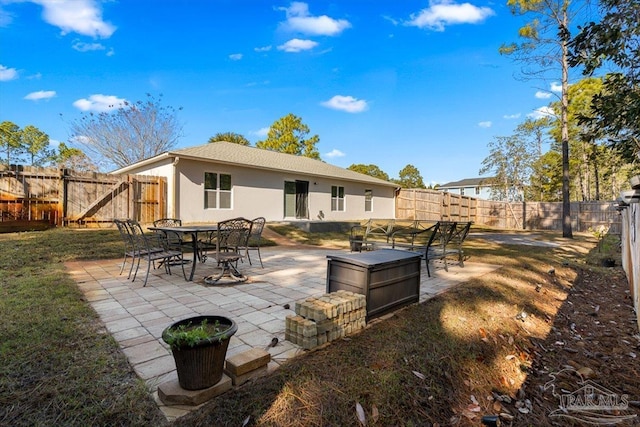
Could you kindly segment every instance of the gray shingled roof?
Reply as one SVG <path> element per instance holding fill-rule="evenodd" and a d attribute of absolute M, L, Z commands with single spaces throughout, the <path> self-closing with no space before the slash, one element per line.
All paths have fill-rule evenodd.
<path fill-rule="evenodd" d="M 169 151 L 167 155 L 174 157 L 187 157 L 199 160 L 225 163 L 260 169 L 292 172 L 321 177 L 328 177 L 373 184 L 397 187 L 397 184 L 362 174 L 317 160 L 306 157 L 288 154 L 225 142 L 216 142 L 187 148 Z"/>
<path fill-rule="evenodd" d="M 469 178 L 443 184 L 438 187 L 439 189 L 448 188 L 474 187 L 477 186 L 491 186 L 490 180 L 493 178 L 487 177 L 481 177 L 479 178 Z"/>

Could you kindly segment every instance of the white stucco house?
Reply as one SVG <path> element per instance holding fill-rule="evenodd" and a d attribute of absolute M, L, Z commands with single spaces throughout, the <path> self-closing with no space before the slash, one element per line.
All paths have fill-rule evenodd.
<path fill-rule="evenodd" d="M 168 151 L 112 172 L 116 174 L 133 174 L 165 177 L 167 181 L 167 216 L 182 219 L 183 223 L 214 222 L 235 217 L 255 218 L 262 215 L 269 221 L 351 221 L 369 218 L 395 218 L 396 184 L 332 165 L 319 160 L 224 142 L 216 142 L 192 147 Z"/>

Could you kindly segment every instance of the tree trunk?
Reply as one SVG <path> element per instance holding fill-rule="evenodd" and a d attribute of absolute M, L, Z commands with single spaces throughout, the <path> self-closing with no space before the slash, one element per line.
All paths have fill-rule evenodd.
<path fill-rule="evenodd" d="M 563 178 L 562 185 L 562 201 L 563 221 L 562 223 L 563 237 L 568 238 L 573 238 L 571 220 L 569 185 L 570 184 L 569 161 L 569 146 L 568 123 L 568 42 L 569 31 L 568 30 L 568 14 L 565 6 L 563 13 L 563 20 L 562 25 L 559 29 L 562 35 L 562 60 L 561 58 L 562 74 L 561 119 L 562 157 Z"/>
<path fill-rule="evenodd" d="M 597 150 L 597 147 L 594 143 L 592 146 L 593 151 L 592 159 L 594 167 L 594 174 L 595 196 L 595 200 L 598 201 L 600 200 L 600 187 L 599 166 L 598 164 L 599 162 Z"/>
<path fill-rule="evenodd" d="M 586 194 L 587 198 L 583 201 L 589 201 L 593 200 L 592 185 L 592 160 L 591 156 L 592 150 L 592 145 L 591 141 L 585 141 L 584 152 L 585 170 Z"/>
<path fill-rule="evenodd" d="M 582 201 L 587 201 L 586 179 L 586 175 L 585 168 L 588 163 L 587 159 L 585 154 L 584 143 L 582 143 L 582 161 L 577 170 L 577 178 L 579 187 L 580 195 Z M 574 155 L 576 154 L 574 151 Z"/>

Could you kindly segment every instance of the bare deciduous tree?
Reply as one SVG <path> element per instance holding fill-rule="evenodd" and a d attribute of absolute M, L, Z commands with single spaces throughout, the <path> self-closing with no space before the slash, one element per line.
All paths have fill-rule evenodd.
<path fill-rule="evenodd" d="M 75 142 L 81 144 L 94 163 L 104 166 L 104 163 L 118 167 L 124 167 L 141 160 L 152 157 L 173 148 L 182 134 L 183 124 L 177 119 L 177 110 L 173 107 L 161 105 L 162 96 L 155 98 L 147 93 L 147 100 L 133 103 L 126 102 L 117 108 L 109 112 L 91 113 L 84 114 L 81 118 L 71 123 L 71 139 Z"/>

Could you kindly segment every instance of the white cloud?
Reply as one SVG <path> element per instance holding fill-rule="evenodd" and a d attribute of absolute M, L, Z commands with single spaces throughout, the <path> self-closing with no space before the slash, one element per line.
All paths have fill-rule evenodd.
<path fill-rule="evenodd" d="M 393 25 L 396 26 L 400 24 L 400 22 L 396 19 L 390 16 L 384 15 L 383 14 L 382 18 L 388 21 Z"/>
<path fill-rule="evenodd" d="M 311 40 L 303 40 L 295 38 L 288 41 L 282 45 L 278 46 L 278 50 L 282 50 L 286 52 L 297 53 L 306 50 L 312 49 L 318 45 L 318 43 Z"/>
<path fill-rule="evenodd" d="M 359 100 L 351 96 L 336 95 L 327 101 L 320 103 L 325 107 L 333 109 L 347 112 L 352 113 L 357 113 L 365 111 L 368 107 L 367 101 L 363 100 Z"/>
<path fill-rule="evenodd" d="M 272 46 L 270 45 L 266 46 L 253 48 L 257 52 L 266 52 L 271 50 L 272 48 Z"/>
<path fill-rule="evenodd" d="M 535 97 L 539 99 L 549 99 L 552 95 L 551 93 L 543 91 L 538 91 L 535 93 Z"/>
<path fill-rule="evenodd" d="M 492 122 L 490 121 L 483 121 L 478 123 L 478 126 L 484 128 L 490 128 L 492 126 Z"/>
<path fill-rule="evenodd" d="M 98 94 L 94 94 L 89 97 L 89 99 L 82 99 L 76 100 L 72 105 L 82 111 L 86 111 L 107 112 L 121 107 L 125 104 L 126 100 L 115 96 Z"/>
<path fill-rule="evenodd" d="M 328 153 L 325 154 L 325 157 L 331 158 L 340 157 L 344 157 L 346 154 L 341 151 L 337 149 L 334 149 Z"/>
<path fill-rule="evenodd" d="M 521 115 L 521 113 L 516 113 L 514 114 L 508 115 L 504 115 L 503 118 L 506 119 L 516 119 L 520 117 Z"/>
<path fill-rule="evenodd" d="M 562 90 L 562 85 L 556 82 L 552 82 L 550 86 L 550 90 L 553 92 L 561 92 Z"/>
<path fill-rule="evenodd" d="M 536 109 L 534 112 L 527 114 L 527 117 L 530 117 L 536 120 L 541 118 L 548 117 L 554 117 L 556 116 L 553 109 L 552 108 L 547 106 L 543 106 Z"/>
<path fill-rule="evenodd" d="M 48 99 L 52 98 L 56 95 L 56 91 L 36 91 L 38 92 L 34 92 L 30 93 L 23 98 L 26 100 L 32 100 L 37 101 L 43 99 Z"/>
<path fill-rule="evenodd" d="M 12 23 L 13 19 L 13 15 L 7 11 L 2 8 L 2 5 L 0 5 L 0 27 L 6 27 Z"/>
<path fill-rule="evenodd" d="M 80 52 L 84 52 L 100 50 L 105 50 L 105 46 L 100 43 L 87 43 L 79 41 L 75 41 L 73 45 L 72 44 L 72 48 Z"/>
<path fill-rule="evenodd" d="M 270 127 L 264 127 L 256 131 L 252 131 L 251 134 L 262 138 L 268 136 L 268 133 L 270 129 Z"/>
<path fill-rule="evenodd" d="M 288 30 L 311 35 L 317 35 L 332 36 L 340 34 L 344 30 L 352 26 L 347 20 L 331 18 L 325 15 L 319 16 L 310 16 L 308 6 L 305 2 L 292 2 L 288 8 L 282 7 L 277 9 L 286 11 L 287 20 L 281 25 Z"/>
<path fill-rule="evenodd" d="M 243 58 L 243 54 L 239 53 L 235 53 L 237 54 L 233 54 L 229 55 L 229 59 L 234 60 L 232 61 L 237 61 L 242 59 Z"/>
<path fill-rule="evenodd" d="M 406 25 L 413 26 L 420 28 L 427 28 L 436 31 L 444 31 L 446 25 L 465 24 L 473 24 L 478 23 L 495 14 L 493 10 L 487 7 L 478 7 L 468 3 L 457 4 L 449 0 L 432 0 L 429 7 L 420 11 L 419 13 L 410 15 L 410 21 L 406 22 Z"/>
<path fill-rule="evenodd" d="M 115 31 L 116 27 L 102 19 L 102 12 L 97 1 L 93 0 L 30 0 L 34 3 L 41 5 L 43 8 L 43 19 L 50 24 L 59 27 L 64 35 L 73 32 L 87 36 L 107 38 L 111 36 Z"/>
<path fill-rule="evenodd" d="M 0 81 L 9 81 L 18 78 L 18 73 L 16 69 L 14 68 L 9 68 L 5 66 L 1 65 L 0 66 Z"/>
<path fill-rule="evenodd" d="M 70 137 L 69 141 L 74 143 L 81 144 L 85 144 L 90 145 L 92 141 L 90 138 L 84 135 L 75 135 L 71 137 Z"/>
<path fill-rule="evenodd" d="M 270 81 L 268 80 L 264 80 L 262 81 L 255 81 L 247 83 L 245 86 L 248 87 L 265 86 L 270 84 Z"/>

